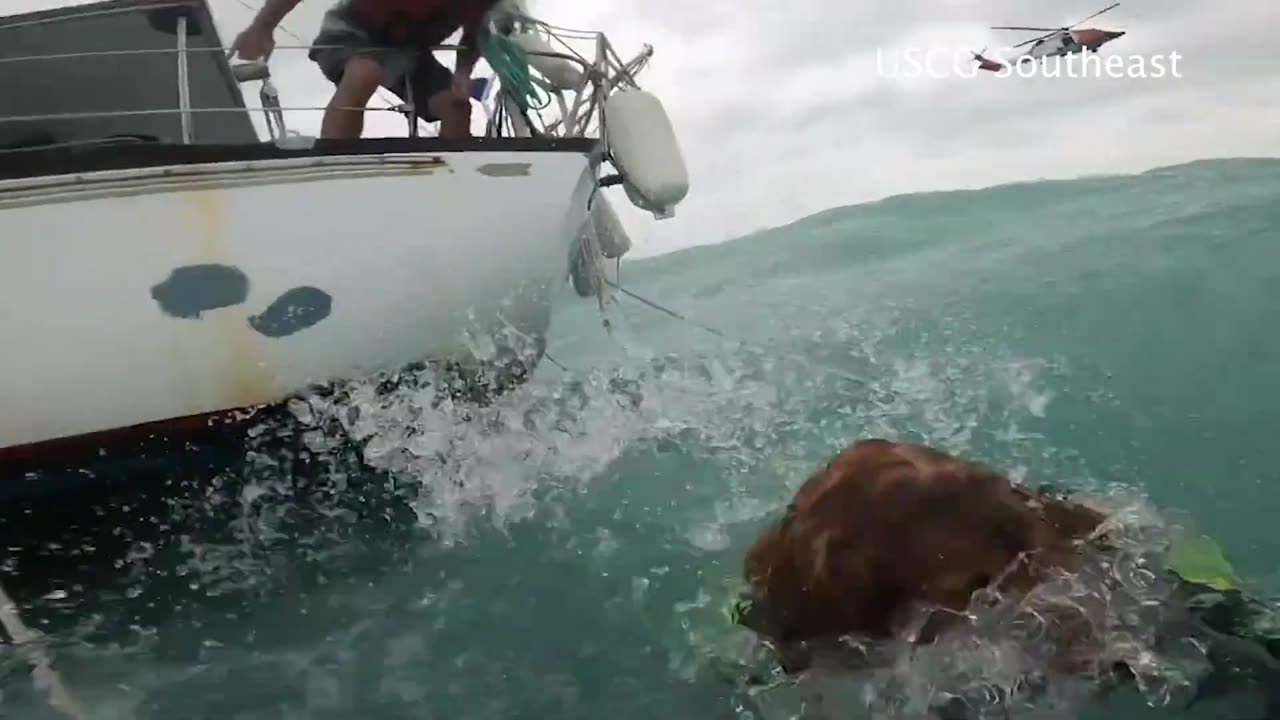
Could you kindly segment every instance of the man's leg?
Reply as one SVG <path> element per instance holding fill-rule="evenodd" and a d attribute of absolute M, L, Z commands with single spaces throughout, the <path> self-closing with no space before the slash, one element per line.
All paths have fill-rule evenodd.
<path fill-rule="evenodd" d="M 357 139 L 362 136 L 365 107 L 381 83 L 383 75 L 382 65 L 372 58 L 358 55 L 347 60 L 334 94 L 327 106 L 322 120 L 321 137 L 325 139 Z"/>
<path fill-rule="evenodd" d="M 420 53 L 413 74 L 413 96 L 419 117 L 428 122 L 440 122 L 440 137 L 447 139 L 460 139 L 470 137 L 471 102 L 469 97 L 458 97 L 452 90 L 453 72 L 438 61 L 433 52 L 427 50 Z"/>
<path fill-rule="evenodd" d="M 433 115 L 440 118 L 441 126 L 440 137 L 447 139 L 462 139 L 471 137 L 470 130 L 471 108 L 470 100 L 460 99 L 449 90 L 438 92 L 429 98 L 428 105 Z"/>
<path fill-rule="evenodd" d="M 357 139 L 362 135 L 365 108 L 379 86 L 388 84 L 387 79 L 401 77 L 411 57 L 402 51 L 386 47 L 353 20 L 335 11 L 329 11 L 313 44 L 319 46 L 308 54 L 326 77 L 335 84 L 335 92 L 326 107 L 321 126 L 321 136 L 326 139 Z"/>

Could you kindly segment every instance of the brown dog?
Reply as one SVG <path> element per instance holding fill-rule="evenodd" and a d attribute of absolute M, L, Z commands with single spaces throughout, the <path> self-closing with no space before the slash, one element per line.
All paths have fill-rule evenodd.
<path fill-rule="evenodd" d="M 939 607 L 915 640 L 927 641 L 954 622 L 970 605 L 975 593 L 989 588 L 1006 596 L 1027 593 L 1053 572 L 1077 569 L 1085 555 L 1081 543 L 1098 529 L 1105 516 L 1091 509 L 1018 486 L 993 470 L 920 445 L 871 438 L 851 445 L 801 487 L 783 518 L 759 537 L 745 559 L 745 574 L 754 598 L 740 621 L 778 646 L 784 668 L 792 673 L 818 663 L 821 648 L 849 635 L 883 639 L 903 635 L 911 616 L 919 607 Z M 1077 625 L 1076 639 L 1054 664 L 1074 669 L 1087 658 L 1088 618 L 1078 615 L 1065 621 Z"/>

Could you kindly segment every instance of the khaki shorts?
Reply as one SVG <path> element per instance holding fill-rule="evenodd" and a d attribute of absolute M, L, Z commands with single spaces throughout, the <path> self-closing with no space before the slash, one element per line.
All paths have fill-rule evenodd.
<path fill-rule="evenodd" d="M 377 61 L 382 68 L 382 86 L 394 93 L 404 102 L 413 101 L 418 117 L 428 122 L 439 121 L 428 111 L 428 100 L 437 93 L 450 90 L 453 72 L 438 61 L 431 50 L 382 42 L 341 9 L 336 8 L 329 11 L 324 18 L 319 32 L 312 44 L 316 46 L 334 46 L 313 48 L 307 56 L 318 65 L 325 77 L 336 85 L 340 82 L 347 63 L 354 57 L 366 57 Z M 406 87 L 406 75 L 410 83 Z"/>

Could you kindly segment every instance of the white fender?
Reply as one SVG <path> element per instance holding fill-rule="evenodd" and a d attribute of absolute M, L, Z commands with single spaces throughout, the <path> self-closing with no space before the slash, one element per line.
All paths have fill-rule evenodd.
<path fill-rule="evenodd" d="M 555 89 L 563 91 L 572 91 L 582 86 L 585 76 L 580 67 L 568 59 L 561 57 L 550 57 L 539 53 L 564 53 L 555 49 L 539 35 L 532 32 L 516 32 L 509 37 L 527 53 L 530 66 L 545 78 Z"/>
<path fill-rule="evenodd" d="M 642 89 L 620 89 L 608 97 L 603 106 L 608 143 L 623 180 L 624 189 L 632 203 L 660 219 L 673 217 L 675 207 L 687 194 L 689 187 L 687 170 L 672 126 L 663 106 L 656 96 Z"/>
<path fill-rule="evenodd" d="M 578 242 L 575 247 L 570 258 L 569 275 L 573 289 L 579 297 L 587 298 L 599 295 L 600 283 L 598 260 L 591 256 L 583 242 Z"/>
<path fill-rule="evenodd" d="M 601 252 L 604 257 L 610 259 L 615 259 L 623 256 L 631 249 L 632 245 L 629 235 L 606 196 L 599 192 L 593 202 L 591 212 L 591 218 Z"/>

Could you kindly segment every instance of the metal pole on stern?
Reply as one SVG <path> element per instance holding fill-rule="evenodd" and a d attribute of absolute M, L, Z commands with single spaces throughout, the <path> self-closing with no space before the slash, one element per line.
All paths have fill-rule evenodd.
<path fill-rule="evenodd" d="M 177 18 L 177 52 L 178 97 L 180 113 L 182 144 L 192 144 L 192 121 L 188 67 L 188 19 L 184 13 Z"/>
<path fill-rule="evenodd" d="M 38 687 L 42 687 L 48 691 L 50 704 L 72 720 L 88 720 L 88 716 L 66 687 L 61 677 L 53 667 L 51 659 L 37 641 L 37 635 L 27 628 L 21 618 L 16 605 L 0 586 L 0 626 L 20 653 L 25 654 L 33 669 L 33 680 Z"/>

